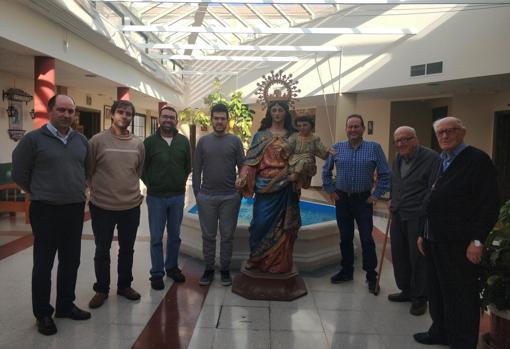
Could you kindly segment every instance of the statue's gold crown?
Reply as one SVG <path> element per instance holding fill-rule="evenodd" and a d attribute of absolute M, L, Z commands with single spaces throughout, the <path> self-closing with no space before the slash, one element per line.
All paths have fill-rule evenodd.
<path fill-rule="evenodd" d="M 262 76 L 262 82 L 258 82 L 256 93 L 258 96 L 257 102 L 261 104 L 263 109 L 267 108 L 268 104 L 275 101 L 279 101 L 288 103 L 289 107 L 293 108 L 298 93 L 302 91 L 297 88 L 298 81 L 292 78 L 292 74 L 286 75 L 281 70 L 276 73 L 273 71 L 266 76 Z"/>

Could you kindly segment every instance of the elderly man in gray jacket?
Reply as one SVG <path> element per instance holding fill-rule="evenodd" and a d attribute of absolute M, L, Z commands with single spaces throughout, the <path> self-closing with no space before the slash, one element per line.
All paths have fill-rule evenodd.
<path fill-rule="evenodd" d="M 431 179 L 437 171 L 440 161 L 439 155 L 432 150 L 420 145 L 415 131 L 412 127 L 400 126 L 394 133 L 394 143 L 398 153 L 393 163 L 392 174 L 391 207 L 392 214 L 391 233 L 391 249 L 396 283 L 401 292 L 389 295 L 388 300 L 395 302 L 411 302 L 410 314 L 418 316 L 426 313 L 427 305 L 425 291 L 425 261 L 423 256 L 419 253 L 416 242 L 420 232 L 424 229 L 425 219 L 425 211 L 424 206 L 425 198 L 432 183 Z"/>

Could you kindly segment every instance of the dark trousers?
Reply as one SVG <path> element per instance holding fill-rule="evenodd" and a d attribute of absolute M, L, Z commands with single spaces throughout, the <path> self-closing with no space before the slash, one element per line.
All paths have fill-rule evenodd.
<path fill-rule="evenodd" d="M 424 223 L 424 218 L 419 218 L 407 220 L 402 220 L 398 212 L 392 213 L 391 232 L 391 251 L 394 270 L 394 274 L 397 286 L 400 290 L 409 295 L 413 301 L 426 301 L 426 296 L 425 281 L 426 277 L 425 272 L 425 259 L 419 252 L 417 246 L 417 241 L 419 233 L 423 233 Z"/>
<path fill-rule="evenodd" d="M 119 245 L 118 262 L 118 278 L 117 285 L 118 289 L 123 289 L 130 286 L 133 279 L 132 274 L 132 269 L 135 240 L 140 219 L 140 207 L 138 206 L 127 210 L 115 211 L 102 209 L 90 203 L 90 208 L 92 227 L 96 246 L 94 260 L 96 279 L 93 289 L 97 292 L 108 294 L 110 286 L 110 250 L 113 238 L 115 226 L 117 227 L 118 241 Z"/>
<path fill-rule="evenodd" d="M 476 349 L 479 331 L 480 311 L 479 286 L 479 266 L 473 264 L 466 258 L 466 248 L 470 242 L 462 243 L 457 242 L 445 243 L 436 243 L 425 240 L 427 287 L 430 313 L 433 323 L 429 331 L 432 335 L 447 336 L 451 349 Z"/>
<path fill-rule="evenodd" d="M 354 232 L 354 220 L 357 223 L 361 242 L 362 250 L 363 268 L 366 272 L 367 279 L 375 279 L 376 275 L 377 258 L 375 248 L 375 244 L 372 236 L 373 224 L 373 205 L 367 203 L 366 201 L 370 195 L 369 191 L 365 193 L 348 194 L 343 192 L 337 191 L 339 198 L 335 203 L 337 224 L 340 232 L 340 248 L 342 256 L 341 266 L 345 273 L 352 274 L 354 269 L 354 248 L 353 244 Z"/>
<path fill-rule="evenodd" d="M 84 203 L 80 203 L 61 205 L 54 205 L 32 200 L 29 213 L 34 238 L 33 249 L 32 292 L 33 313 L 36 318 L 52 316 L 54 309 L 50 304 L 51 282 L 51 274 L 56 254 L 58 250 L 58 258 L 56 312 L 65 312 L 70 309 L 75 299 L 75 288 L 78 268 L 80 263 L 81 240 L 84 212 Z"/>

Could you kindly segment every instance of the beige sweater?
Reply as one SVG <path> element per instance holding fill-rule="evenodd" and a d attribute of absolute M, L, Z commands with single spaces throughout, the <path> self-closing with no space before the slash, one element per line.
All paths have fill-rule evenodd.
<path fill-rule="evenodd" d="M 89 182 L 91 195 L 90 200 L 93 204 L 103 209 L 117 211 L 131 209 L 141 204 L 143 199 L 140 190 L 139 179 L 142 175 L 145 156 L 144 146 L 141 140 L 132 134 L 122 137 L 114 135 L 110 129 L 97 134 L 90 139 L 90 175 Z"/>

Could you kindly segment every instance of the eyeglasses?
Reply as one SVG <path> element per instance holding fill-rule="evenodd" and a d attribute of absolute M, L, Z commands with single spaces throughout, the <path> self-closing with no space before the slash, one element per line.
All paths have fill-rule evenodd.
<path fill-rule="evenodd" d="M 438 137 L 446 135 L 448 136 L 454 133 L 455 131 L 461 129 L 458 127 L 455 127 L 451 128 L 447 128 L 439 130 L 436 131 L 436 134 Z"/>
<path fill-rule="evenodd" d="M 400 144 L 398 143 L 405 144 L 407 143 L 416 137 L 413 136 L 409 136 L 411 137 L 402 137 L 393 141 L 394 144 Z"/>
<path fill-rule="evenodd" d="M 165 120 L 177 120 L 177 117 L 175 116 L 162 116 L 164 115 L 160 116 L 160 119 Z"/>

